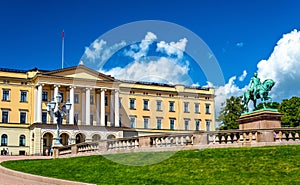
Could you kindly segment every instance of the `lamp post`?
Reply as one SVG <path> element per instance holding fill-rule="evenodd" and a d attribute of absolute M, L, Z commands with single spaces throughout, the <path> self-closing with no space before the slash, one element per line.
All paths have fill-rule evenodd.
<path fill-rule="evenodd" d="M 56 137 L 55 145 L 57 146 L 62 145 L 60 142 L 60 126 L 62 123 L 63 117 L 67 114 L 70 109 L 72 105 L 68 100 L 66 103 L 65 103 L 60 107 L 61 102 L 62 98 L 62 97 L 59 93 L 55 98 L 56 101 L 53 100 L 48 102 L 47 106 L 47 110 L 50 114 L 52 117 L 54 113 L 54 115 L 57 119 Z M 57 110 L 55 111 L 56 106 L 57 106 Z"/>

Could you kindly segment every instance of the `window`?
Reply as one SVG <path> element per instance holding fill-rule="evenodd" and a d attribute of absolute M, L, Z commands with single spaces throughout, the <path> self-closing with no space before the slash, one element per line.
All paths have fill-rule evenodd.
<path fill-rule="evenodd" d="M 21 95 L 20 100 L 22 102 L 27 102 L 27 91 L 21 91 Z"/>
<path fill-rule="evenodd" d="M 8 140 L 8 138 L 6 134 L 2 134 L 1 139 L 1 146 L 7 146 Z"/>
<path fill-rule="evenodd" d="M 105 106 L 108 106 L 108 96 L 105 96 Z"/>
<path fill-rule="evenodd" d="M 75 120 L 74 124 L 77 125 L 78 123 L 79 117 L 79 113 L 75 113 L 74 116 L 74 122 Z"/>
<path fill-rule="evenodd" d="M 144 117 L 144 128 L 147 129 L 149 128 L 149 117 Z"/>
<path fill-rule="evenodd" d="M 195 103 L 195 113 L 200 113 L 200 104 L 199 103 Z"/>
<path fill-rule="evenodd" d="M 26 142 L 25 141 L 25 135 L 21 135 L 19 139 L 19 146 L 25 146 Z"/>
<path fill-rule="evenodd" d="M 189 121 L 190 120 L 186 119 L 184 121 L 184 130 L 189 130 Z"/>
<path fill-rule="evenodd" d="M 10 99 L 10 90 L 6 89 L 3 89 L 2 100 L 5 101 L 9 101 Z"/>
<path fill-rule="evenodd" d="M 187 113 L 189 112 L 189 103 L 188 102 L 184 102 L 184 112 Z"/>
<path fill-rule="evenodd" d="M 143 100 L 143 109 L 145 110 L 149 110 L 149 100 Z"/>
<path fill-rule="evenodd" d="M 8 123 L 9 121 L 9 112 L 7 110 L 3 110 L 2 113 L 2 123 Z"/>
<path fill-rule="evenodd" d="M 156 110 L 158 111 L 162 111 L 162 101 L 161 100 L 157 100 L 156 103 Z"/>
<path fill-rule="evenodd" d="M 197 119 L 195 121 L 195 130 L 198 131 L 200 130 L 200 121 L 201 120 Z"/>
<path fill-rule="evenodd" d="M 94 95 L 90 95 L 90 104 L 94 104 Z"/>
<path fill-rule="evenodd" d="M 206 114 L 210 114 L 210 104 L 206 104 Z"/>
<path fill-rule="evenodd" d="M 20 112 L 20 123 L 25 124 L 26 122 L 26 112 Z"/>
<path fill-rule="evenodd" d="M 157 125 L 157 129 L 162 129 L 162 118 L 157 118 L 157 122 L 156 120 Z"/>
<path fill-rule="evenodd" d="M 130 128 L 135 128 L 136 121 L 136 117 L 130 117 Z"/>
<path fill-rule="evenodd" d="M 119 117 L 119 127 L 122 127 L 122 118 L 120 114 Z"/>
<path fill-rule="evenodd" d="M 90 125 L 93 125 L 94 117 L 93 115 L 90 115 Z"/>
<path fill-rule="evenodd" d="M 47 123 L 47 112 L 42 112 L 42 123 Z"/>
<path fill-rule="evenodd" d="M 171 118 L 170 119 L 170 130 L 174 130 L 175 128 L 174 129 L 175 123 L 175 119 Z"/>
<path fill-rule="evenodd" d="M 119 98 L 119 107 L 122 107 L 122 98 Z"/>
<path fill-rule="evenodd" d="M 210 131 L 210 125 L 211 121 L 210 120 L 206 120 L 206 131 Z"/>
<path fill-rule="evenodd" d="M 175 102 L 171 101 L 170 103 L 169 101 L 169 110 L 170 112 L 174 112 L 175 110 Z"/>
<path fill-rule="evenodd" d="M 135 109 L 135 99 L 131 98 L 130 99 L 130 109 Z"/>
<path fill-rule="evenodd" d="M 75 104 L 79 104 L 79 94 L 74 94 L 74 102 Z"/>
<path fill-rule="evenodd" d="M 47 102 L 48 100 L 48 92 L 46 91 L 42 91 L 42 100 L 43 102 Z"/>

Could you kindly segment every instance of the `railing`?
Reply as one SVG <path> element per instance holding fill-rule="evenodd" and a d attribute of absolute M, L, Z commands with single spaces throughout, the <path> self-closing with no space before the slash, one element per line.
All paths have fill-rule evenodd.
<path fill-rule="evenodd" d="M 300 128 L 279 128 L 271 130 L 264 129 L 256 130 L 231 130 L 221 131 L 199 132 L 180 134 L 166 134 L 125 138 L 112 139 L 108 140 L 103 140 L 96 142 L 88 142 L 61 147 L 56 149 L 56 157 L 60 156 L 81 155 L 87 155 L 92 153 L 97 154 L 105 154 L 122 152 L 155 151 L 175 150 L 186 149 L 208 148 L 221 147 L 231 147 L 254 146 L 290 144 L 300 144 Z"/>

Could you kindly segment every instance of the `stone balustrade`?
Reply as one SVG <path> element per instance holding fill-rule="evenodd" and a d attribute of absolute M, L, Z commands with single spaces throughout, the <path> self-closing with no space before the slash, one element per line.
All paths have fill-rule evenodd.
<path fill-rule="evenodd" d="M 211 148 L 224 147 L 260 146 L 286 144 L 299 144 L 300 128 L 279 128 L 271 130 L 269 129 L 251 130 L 230 130 L 220 131 L 200 132 L 202 131 L 187 133 L 181 133 L 167 134 L 144 136 L 103 140 L 96 142 L 89 142 L 71 145 L 57 148 L 56 157 L 65 156 L 84 155 L 93 153 L 96 154 L 105 154 L 125 152 L 154 151 L 163 151 L 187 149 Z"/>

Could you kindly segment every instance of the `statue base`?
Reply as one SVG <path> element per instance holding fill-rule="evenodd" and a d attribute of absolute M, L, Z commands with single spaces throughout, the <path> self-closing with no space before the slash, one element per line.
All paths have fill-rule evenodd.
<path fill-rule="evenodd" d="M 237 120 L 239 124 L 239 129 L 242 130 L 262 129 L 268 129 L 281 128 L 281 117 L 284 115 L 280 113 L 275 109 L 262 109 L 264 110 L 260 110 L 251 112 L 241 115 L 239 119 Z"/>

